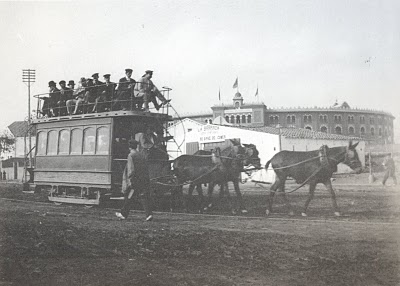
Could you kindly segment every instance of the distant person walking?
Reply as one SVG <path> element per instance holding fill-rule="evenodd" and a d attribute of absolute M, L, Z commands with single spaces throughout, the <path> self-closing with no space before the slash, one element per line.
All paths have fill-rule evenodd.
<path fill-rule="evenodd" d="M 128 142 L 130 152 L 127 158 L 127 164 L 123 173 L 122 190 L 124 193 L 124 203 L 121 212 L 116 212 L 116 216 L 120 219 L 124 220 L 128 217 L 132 203 L 133 196 L 140 199 L 146 215 L 146 221 L 151 221 L 153 218 L 150 202 L 150 182 L 148 164 L 145 158 L 145 153 L 137 151 L 138 143 L 135 139 Z"/>
<path fill-rule="evenodd" d="M 383 164 L 385 168 L 385 174 L 382 183 L 384 185 L 389 177 L 392 177 L 395 185 L 397 185 L 397 181 L 395 171 L 395 164 L 391 154 L 390 155 L 386 157 L 383 163 Z"/>

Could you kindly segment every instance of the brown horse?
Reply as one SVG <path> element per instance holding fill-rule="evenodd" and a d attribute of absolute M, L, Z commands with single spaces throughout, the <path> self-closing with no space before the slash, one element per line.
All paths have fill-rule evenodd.
<path fill-rule="evenodd" d="M 265 170 L 271 164 L 276 174 L 276 179 L 271 188 L 268 206 L 266 213 L 268 216 L 272 211 L 272 206 L 275 193 L 278 189 L 282 193 L 290 215 L 293 215 L 288 201 L 285 194 L 285 182 L 288 177 L 292 177 L 299 184 L 309 184 L 309 195 L 306 201 L 302 215 L 305 216 L 308 206 L 314 195 L 315 188 L 318 183 L 323 183 L 330 192 L 335 216 L 341 216 L 337 205 L 336 198 L 331 182 L 332 174 L 337 171 L 337 164 L 344 163 L 354 170 L 361 170 L 361 163 L 355 149 L 358 143 L 353 145 L 350 141 L 348 146 L 330 148 L 323 146 L 318 150 L 305 152 L 287 151 L 282 151 L 274 155 L 273 158 L 266 163 Z"/>

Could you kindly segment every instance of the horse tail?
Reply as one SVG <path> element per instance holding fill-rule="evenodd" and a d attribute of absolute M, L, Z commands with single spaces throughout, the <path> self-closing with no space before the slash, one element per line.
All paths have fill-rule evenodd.
<path fill-rule="evenodd" d="M 265 165 L 265 169 L 268 170 L 268 168 L 272 160 L 272 159 L 268 161 Z"/>

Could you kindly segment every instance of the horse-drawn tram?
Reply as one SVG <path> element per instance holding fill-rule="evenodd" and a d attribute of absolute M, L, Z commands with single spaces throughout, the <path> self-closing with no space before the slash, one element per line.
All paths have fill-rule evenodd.
<path fill-rule="evenodd" d="M 36 129 L 36 143 L 34 181 L 37 190 L 48 191 L 50 201 L 61 203 L 71 203 L 89 205 L 98 205 L 105 199 L 115 196 L 122 196 L 121 189 L 122 178 L 128 152 L 128 142 L 132 137 L 143 143 L 142 147 L 147 153 L 151 178 L 166 177 L 171 173 L 170 163 L 166 149 L 166 141 L 171 138 L 166 135 L 167 122 L 173 119 L 168 113 L 168 107 L 164 106 L 159 112 L 146 112 L 139 109 L 111 111 L 107 110 L 97 113 L 86 113 L 53 117 L 44 116 L 31 121 Z M 39 102 L 39 109 L 44 104 Z"/>

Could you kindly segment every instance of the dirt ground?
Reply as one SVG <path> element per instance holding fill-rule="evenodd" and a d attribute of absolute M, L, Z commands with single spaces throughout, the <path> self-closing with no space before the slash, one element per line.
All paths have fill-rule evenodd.
<path fill-rule="evenodd" d="M 245 216 L 228 216 L 230 212 L 225 201 L 220 202 L 210 214 L 204 215 L 156 212 L 154 221 L 145 223 L 142 211 L 136 211 L 125 221 L 118 221 L 114 214 L 120 203 L 116 201 L 105 208 L 86 208 L 82 206 L 68 205 L 57 206 L 46 202 L 44 194 L 24 194 L 18 185 L 0 185 L 0 285 L 400 285 L 400 253 L 400 188 L 392 186 L 382 187 L 379 182 L 368 184 L 368 174 L 337 177 L 333 182 L 342 216 L 334 218 L 329 194 L 320 186 L 305 218 L 299 216 L 308 194 L 304 188 L 288 196 L 296 215 L 290 218 L 281 198 L 277 196 L 273 215 L 267 218 L 264 215 L 267 199 L 267 191 L 253 183 L 242 185 L 244 201 L 250 213 Z"/>

